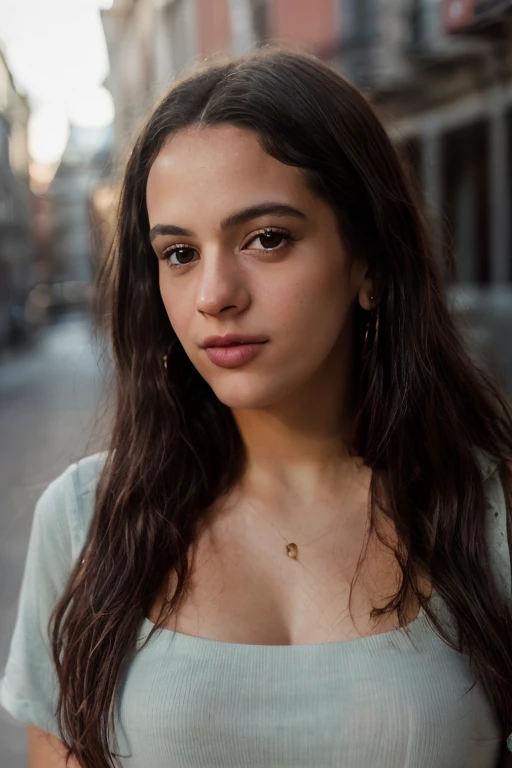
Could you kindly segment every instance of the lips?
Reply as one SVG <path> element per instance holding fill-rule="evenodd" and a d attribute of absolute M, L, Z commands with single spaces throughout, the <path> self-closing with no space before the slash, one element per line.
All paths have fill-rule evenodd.
<path fill-rule="evenodd" d="M 263 343 L 267 341 L 264 337 L 243 335 L 239 334 L 228 334 L 224 336 L 210 336 L 205 339 L 201 346 L 204 348 L 221 347 L 225 347 L 237 345 L 246 345 Z"/>
<path fill-rule="evenodd" d="M 206 353 L 210 361 L 216 365 L 223 368 L 237 368 L 247 364 L 257 357 L 265 348 L 266 342 L 255 342 L 251 343 L 243 342 L 245 343 L 227 344 L 213 346 L 209 346 L 205 348 Z"/>

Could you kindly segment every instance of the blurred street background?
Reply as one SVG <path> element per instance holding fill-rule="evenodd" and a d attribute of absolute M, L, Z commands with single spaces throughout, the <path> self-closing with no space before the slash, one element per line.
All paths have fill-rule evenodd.
<path fill-rule="evenodd" d="M 359 86 L 383 118 L 390 135 L 407 162 L 426 209 L 440 258 L 453 257 L 453 267 L 446 268 L 446 284 L 451 307 L 473 354 L 491 365 L 512 397 L 512 0 L 72 0 L 0 0 L 0 494 L 0 671 L 4 668 L 13 625 L 34 505 L 43 488 L 73 460 L 102 447 L 102 427 L 93 429 L 104 385 L 102 347 L 92 340 L 90 314 L 94 277 L 110 241 L 121 173 L 133 139 L 149 110 L 173 79 L 193 62 L 221 51 L 237 54 L 272 41 L 313 52 Z M 26 765 L 25 729 L 0 710 L 0 768 L 21 768 Z"/>

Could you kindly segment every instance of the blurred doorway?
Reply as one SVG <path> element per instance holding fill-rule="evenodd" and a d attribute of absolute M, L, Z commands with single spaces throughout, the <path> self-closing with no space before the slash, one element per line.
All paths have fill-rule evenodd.
<path fill-rule="evenodd" d="M 443 212 L 446 216 L 445 235 L 455 257 L 456 281 L 463 283 L 488 283 L 490 278 L 490 266 L 489 245 L 490 241 L 489 218 L 489 136 L 488 123 L 483 121 L 443 134 L 441 150 L 444 198 L 443 205 Z"/>

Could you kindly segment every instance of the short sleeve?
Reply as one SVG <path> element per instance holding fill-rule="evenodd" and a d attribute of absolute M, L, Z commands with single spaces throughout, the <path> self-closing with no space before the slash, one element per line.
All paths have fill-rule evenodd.
<path fill-rule="evenodd" d="M 37 502 L 33 518 L 18 604 L 17 616 L 4 675 L 0 682 L 0 703 L 17 720 L 35 725 L 45 731 L 59 735 L 54 714 L 57 706 L 58 690 L 57 676 L 51 653 L 47 626 L 50 613 L 64 589 L 71 570 L 73 555 L 73 527 L 75 523 L 77 499 L 74 478 L 76 464 L 72 465 L 47 487 Z"/>
<path fill-rule="evenodd" d="M 512 565 L 509 539 L 510 535 L 510 528 L 503 486 L 497 466 L 493 468 L 485 479 L 484 485 L 488 511 L 487 520 L 487 538 L 492 568 L 499 588 L 505 596 L 512 599 Z"/>
<path fill-rule="evenodd" d="M 510 541 L 511 532 L 509 515 L 507 511 L 504 491 L 498 470 L 495 466 L 485 479 L 485 489 L 488 513 L 487 522 L 487 538 L 492 568 L 499 588 L 506 597 L 512 601 L 512 563 Z M 508 750 L 512 753 L 512 732 L 508 737 L 506 742 Z"/>

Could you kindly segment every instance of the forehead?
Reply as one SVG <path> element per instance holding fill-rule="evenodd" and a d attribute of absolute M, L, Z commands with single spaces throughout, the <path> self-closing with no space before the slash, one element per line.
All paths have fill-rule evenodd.
<path fill-rule="evenodd" d="M 230 125 L 203 128 L 194 126 L 173 135 L 164 145 L 153 162 L 149 175 L 146 190 L 148 212 L 151 226 L 168 213 L 178 214 L 186 208 L 188 213 L 196 203 L 204 214 L 204 205 L 221 209 L 239 207 L 266 199 L 279 199 L 312 205 L 315 201 L 306 185 L 304 176 L 299 169 L 282 163 L 264 151 L 255 132 Z"/>

